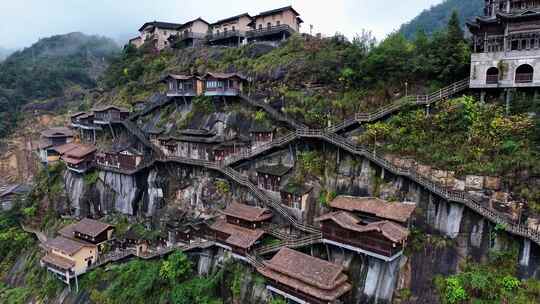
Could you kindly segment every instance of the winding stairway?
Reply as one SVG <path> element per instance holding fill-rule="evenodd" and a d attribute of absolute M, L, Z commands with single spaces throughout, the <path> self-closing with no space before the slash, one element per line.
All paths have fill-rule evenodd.
<path fill-rule="evenodd" d="M 128 130 L 134 129 L 137 139 L 141 136 L 145 138 L 143 142 L 157 152 L 158 160 L 162 162 L 173 162 L 204 167 L 218 171 L 243 186 L 249 189 L 254 196 L 276 211 L 286 219 L 296 228 L 309 234 L 306 238 L 315 242 L 320 235 L 320 230 L 316 227 L 300 223 L 279 201 L 272 198 L 262 191 L 245 176 L 229 166 L 241 160 L 253 158 L 275 147 L 281 147 L 300 138 L 313 138 L 325 141 L 356 155 L 364 157 L 396 175 L 406 177 L 446 200 L 462 204 L 473 210 L 495 224 L 501 225 L 507 232 L 527 238 L 540 245 L 540 233 L 524 226 L 513 222 L 504 215 L 485 206 L 465 191 L 448 190 L 446 187 L 423 176 L 413 169 L 398 167 L 377 154 L 370 151 L 364 147 L 356 144 L 335 133 L 356 123 L 367 122 L 373 122 L 399 110 L 408 105 L 429 105 L 444 100 L 468 88 L 468 78 L 428 95 L 410 96 L 397 102 L 370 113 L 359 113 L 341 123 L 326 129 L 309 129 L 280 113 L 267 104 L 258 102 L 244 95 L 240 96 L 249 103 L 265 110 L 274 118 L 293 126 L 296 130 L 267 144 L 256 148 L 250 151 L 233 155 L 223 162 L 215 162 L 196 159 L 177 157 L 165 157 L 159 148 L 155 146 L 147 140 L 137 126 L 127 122 Z M 296 246 L 303 243 L 305 239 L 299 238 L 294 240 L 285 240 L 275 248 L 286 246 Z M 269 247 L 264 250 L 275 250 Z"/>

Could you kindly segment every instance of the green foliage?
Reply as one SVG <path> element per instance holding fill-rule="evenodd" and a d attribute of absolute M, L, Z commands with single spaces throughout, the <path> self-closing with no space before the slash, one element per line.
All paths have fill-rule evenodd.
<path fill-rule="evenodd" d="M 538 156 L 534 148 L 533 135 L 533 122 L 528 116 L 521 114 L 517 115 L 505 116 L 503 108 L 492 104 L 487 105 L 478 103 L 470 97 L 463 97 L 441 104 L 436 113 L 426 117 L 424 110 L 403 111 L 386 122 L 368 125 L 365 134 L 359 138 L 360 143 L 372 146 L 376 138 L 378 143 L 387 152 L 411 156 L 422 163 L 453 171 L 459 175 L 468 174 L 502 175 L 522 170 L 535 170 L 538 162 Z"/>
<path fill-rule="evenodd" d="M 194 98 L 193 99 L 193 111 L 196 113 L 208 114 L 212 113 L 216 111 L 214 102 L 213 101 L 212 97 L 208 96 L 198 96 Z"/>
<path fill-rule="evenodd" d="M 150 261 L 134 260 L 124 264 L 112 266 L 107 272 L 101 268 L 95 270 L 83 276 L 80 283 L 83 289 L 88 291 L 92 300 L 97 303 L 117 304 L 124 303 L 141 304 L 145 303 L 204 304 L 216 304 L 221 302 L 213 297 L 221 273 L 208 277 L 191 277 L 193 270 L 193 265 L 183 252 L 175 252 L 164 260 L 156 261 Z"/>
<path fill-rule="evenodd" d="M 435 283 L 440 294 L 442 302 L 452 304 L 463 303 L 537 303 L 540 299 L 540 281 L 534 280 L 520 281 L 516 276 L 517 250 L 505 252 L 493 252 L 488 262 L 484 264 L 479 264 L 467 262 L 460 273 L 445 278 L 441 276 L 436 277 Z"/>
<path fill-rule="evenodd" d="M 224 180 L 219 180 L 215 182 L 215 185 L 219 193 L 223 194 L 224 195 L 230 194 L 230 186 L 228 182 Z"/>
<path fill-rule="evenodd" d="M 327 207 L 332 200 L 337 196 L 337 193 L 332 191 L 322 190 L 320 193 L 319 198 L 319 202 L 322 206 L 326 206 Z"/>
<path fill-rule="evenodd" d="M 23 287 L 21 288 L 10 288 L 2 283 L 0 283 L 0 302 L 4 303 L 17 304 L 23 304 L 27 303 L 27 299 L 31 296 L 31 289 Z"/>
<path fill-rule="evenodd" d="M 169 256 L 166 261 L 163 262 L 160 269 L 160 274 L 161 278 L 172 281 L 172 282 L 185 280 L 191 272 L 192 264 L 186 255 L 182 251 L 177 251 Z"/>
<path fill-rule="evenodd" d="M 317 177 L 321 177 L 323 175 L 324 165 L 324 161 L 322 156 L 319 152 L 315 151 L 304 151 L 299 154 L 298 157 L 300 169 L 301 174 L 305 176 L 309 175 Z"/>
<path fill-rule="evenodd" d="M 90 187 L 96 184 L 99 178 L 99 176 L 98 171 L 92 171 L 92 172 L 85 174 L 83 179 L 86 186 Z"/>
<path fill-rule="evenodd" d="M 466 20 L 472 20 L 474 17 L 483 15 L 484 1 L 480 0 L 446 0 L 439 4 L 425 10 L 412 20 L 409 22 L 401 26 L 400 30 L 408 39 L 412 39 L 416 35 L 418 30 L 421 29 L 431 34 L 444 28 L 450 19 L 453 11 L 457 11 L 462 22 L 458 24 L 464 28 Z"/>
<path fill-rule="evenodd" d="M 271 300 L 269 304 L 285 304 L 287 303 L 285 299 L 283 297 L 277 296 L 275 297 Z"/>
<path fill-rule="evenodd" d="M 4 61 L 0 63 L 0 137 L 8 135 L 16 123 L 19 117 L 19 112 L 27 102 L 37 99 L 46 99 L 61 96 L 66 88 L 74 85 L 86 88 L 93 88 L 97 82 L 91 77 L 91 70 L 105 59 L 107 61 L 113 57 L 118 48 L 112 40 L 96 36 L 89 36 L 79 33 L 71 33 L 41 39 L 30 47 L 12 54 Z"/>

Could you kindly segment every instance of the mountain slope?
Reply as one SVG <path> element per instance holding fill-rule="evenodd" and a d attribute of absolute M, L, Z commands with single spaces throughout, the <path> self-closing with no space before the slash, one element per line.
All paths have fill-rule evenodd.
<path fill-rule="evenodd" d="M 404 34 L 406 38 L 410 39 L 413 38 L 415 34 L 418 30 L 423 29 L 428 35 L 436 31 L 444 28 L 447 24 L 453 10 L 457 10 L 463 27 L 464 27 L 466 21 L 483 14 L 482 13 L 484 2 L 483 0 L 446 0 L 442 3 L 425 10 L 412 20 L 409 22 L 402 25 L 399 31 Z"/>
<path fill-rule="evenodd" d="M 120 49 L 113 41 L 107 38 L 95 36 L 88 36 L 81 33 L 64 34 L 42 39 L 30 47 L 14 53 L 0 63 L 0 137 L 8 134 L 13 125 L 21 107 L 32 101 L 63 96 L 66 89 L 70 87 L 91 88 L 95 87 L 97 78 L 101 75 L 108 65 L 108 60 Z"/>

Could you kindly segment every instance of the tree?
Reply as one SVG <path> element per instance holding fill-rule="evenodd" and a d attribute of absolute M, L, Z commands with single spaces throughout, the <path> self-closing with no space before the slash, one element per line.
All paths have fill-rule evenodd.
<path fill-rule="evenodd" d="M 186 254 L 180 251 L 177 251 L 169 256 L 166 261 L 162 263 L 159 273 L 161 278 L 171 281 L 181 281 L 186 279 L 187 275 L 191 272 L 192 264 L 186 255 Z"/>

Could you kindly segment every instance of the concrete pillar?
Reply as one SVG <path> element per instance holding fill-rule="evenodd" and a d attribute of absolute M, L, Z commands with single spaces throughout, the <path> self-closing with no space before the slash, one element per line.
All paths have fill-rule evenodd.
<path fill-rule="evenodd" d="M 485 103 L 485 99 L 486 93 L 484 90 L 481 90 L 480 97 L 480 103 L 483 103 L 481 104 Z"/>
<path fill-rule="evenodd" d="M 429 117 L 430 115 L 430 105 L 428 105 L 430 104 L 426 105 L 426 117 Z"/>
<path fill-rule="evenodd" d="M 505 102 L 506 106 L 505 105 L 506 111 L 506 115 L 509 115 L 510 113 L 510 104 L 512 100 L 512 90 L 510 89 L 506 89 L 506 98 Z"/>

